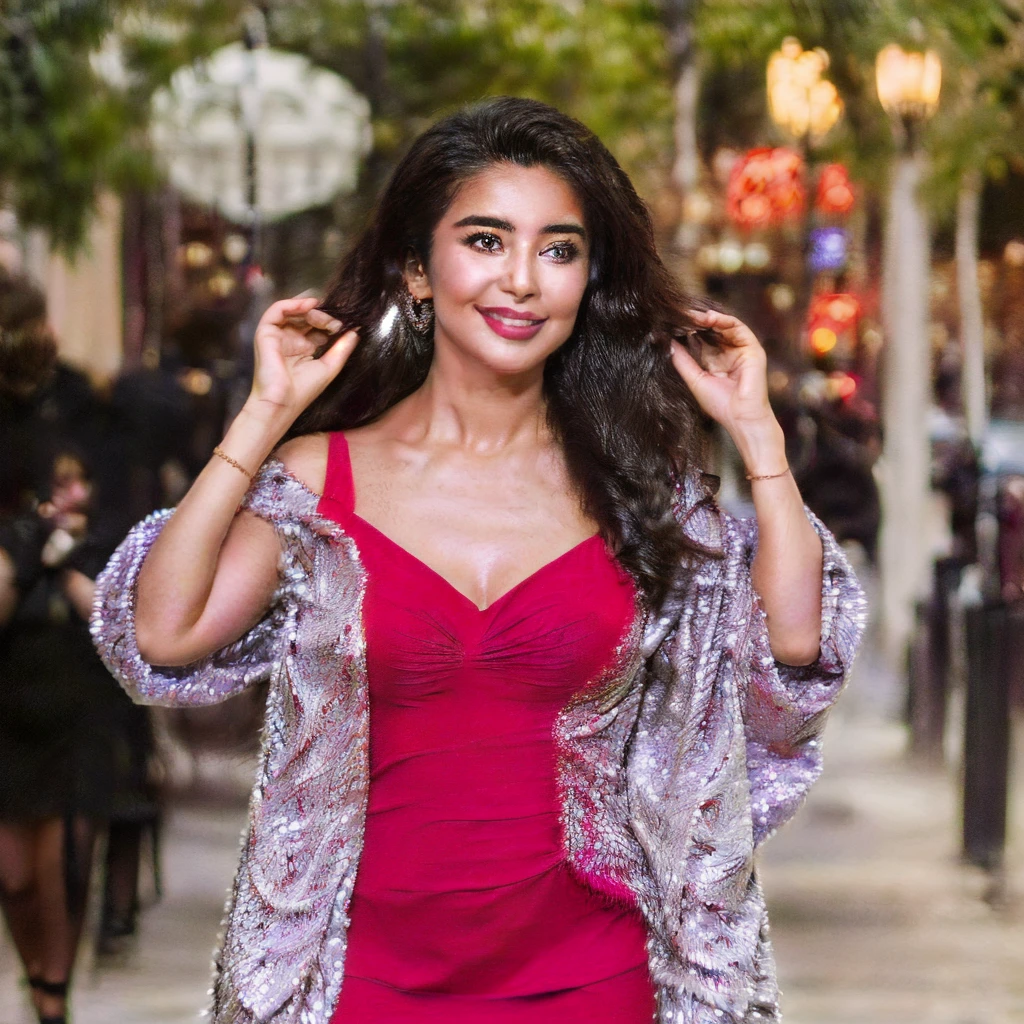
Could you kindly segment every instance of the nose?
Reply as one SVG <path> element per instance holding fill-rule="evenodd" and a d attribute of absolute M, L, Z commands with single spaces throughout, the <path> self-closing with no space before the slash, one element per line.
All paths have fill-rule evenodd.
<path fill-rule="evenodd" d="M 535 262 L 535 255 L 532 248 L 525 245 L 521 245 L 514 248 L 506 265 L 506 272 L 503 284 L 505 290 L 518 301 L 522 302 L 538 293 Z"/>

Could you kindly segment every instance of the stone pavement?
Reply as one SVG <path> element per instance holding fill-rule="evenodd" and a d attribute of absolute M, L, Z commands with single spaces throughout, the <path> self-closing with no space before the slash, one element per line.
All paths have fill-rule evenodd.
<path fill-rule="evenodd" d="M 170 814 L 165 828 L 163 866 L 164 900 L 143 912 L 138 937 L 125 953 L 98 962 L 90 945 L 84 943 L 72 1003 L 72 1024 L 180 1024 L 195 1021 L 206 1002 L 212 956 L 228 885 L 237 863 L 239 839 L 245 816 L 244 804 L 228 808 L 204 807 L 177 808 Z M 30 1024 L 33 1020 L 20 984 L 13 949 L 5 941 L 0 944 L 0 1024 Z M 148 873 L 144 873 L 144 887 L 148 892 Z"/>
<path fill-rule="evenodd" d="M 760 869 L 770 905 L 787 1024 L 1024 1024 L 1024 773 L 1018 772 L 1006 882 L 1008 897 L 998 909 L 984 902 L 985 877 L 958 864 L 957 773 L 916 770 L 903 758 L 904 733 L 897 723 L 898 689 L 866 652 L 856 678 L 836 710 L 826 738 L 826 771 L 799 816 L 766 846 Z M 144 913 L 138 940 L 124 957 L 104 964 L 85 952 L 74 1000 L 74 1024 L 179 1024 L 193 1020 L 204 1003 L 210 962 L 226 887 L 233 872 L 244 808 L 176 808 L 165 832 L 165 899 Z M 30 1024 L 10 949 L 0 943 L 0 1024 Z M 1018 741 L 1017 766 L 1024 764 L 1024 750 Z"/>

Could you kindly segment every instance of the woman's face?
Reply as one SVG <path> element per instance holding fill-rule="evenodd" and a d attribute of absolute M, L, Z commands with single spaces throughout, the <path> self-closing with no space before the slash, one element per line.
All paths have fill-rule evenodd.
<path fill-rule="evenodd" d="M 569 184 L 548 168 L 496 164 L 467 181 L 435 229 L 427 271 L 406 271 L 410 289 L 416 298 L 432 297 L 435 311 L 435 351 L 451 348 L 500 374 L 520 374 L 541 368 L 548 356 L 566 341 L 571 334 L 589 276 L 589 246 L 581 204 Z"/>

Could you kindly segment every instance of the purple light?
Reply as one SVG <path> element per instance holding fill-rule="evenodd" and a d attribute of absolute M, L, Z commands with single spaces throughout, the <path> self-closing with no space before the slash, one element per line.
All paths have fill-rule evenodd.
<path fill-rule="evenodd" d="M 831 226 L 813 229 L 809 237 L 810 242 L 808 260 L 810 269 L 815 272 L 843 270 L 848 259 L 849 237 L 848 232 L 840 227 Z"/>

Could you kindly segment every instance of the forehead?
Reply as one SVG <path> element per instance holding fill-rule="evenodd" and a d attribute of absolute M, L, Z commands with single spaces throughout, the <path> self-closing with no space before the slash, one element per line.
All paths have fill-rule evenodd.
<path fill-rule="evenodd" d="M 463 184 L 443 219 L 452 223 L 473 214 L 503 219 L 524 231 L 544 225 L 574 221 L 584 224 L 582 204 L 571 186 L 558 174 L 546 167 L 538 165 L 530 167 L 502 163 L 493 165 L 477 173 Z"/>

